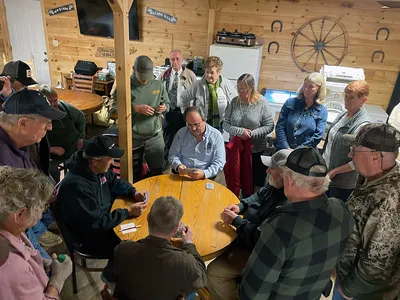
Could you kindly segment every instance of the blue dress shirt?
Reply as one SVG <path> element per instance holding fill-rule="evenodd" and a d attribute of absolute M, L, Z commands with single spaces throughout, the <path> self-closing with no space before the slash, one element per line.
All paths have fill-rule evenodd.
<path fill-rule="evenodd" d="M 173 169 L 176 170 L 179 165 L 183 164 L 188 168 L 196 168 L 204 171 L 206 178 L 215 177 L 220 170 L 222 170 L 226 162 L 225 147 L 223 137 L 220 131 L 207 124 L 206 125 L 206 131 L 201 142 L 197 142 L 196 138 L 192 135 L 187 127 L 181 128 L 175 136 L 169 151 L 169 161 Z"/>
<path fill-rule="evenodd" d="M 290 98 L 283 104 L 275 130 L 276 134 L 275 146 L 277 150 L 290 148 L 294 149 L 305 146 L 316 147 L 321 140 L 325 131 L 327 120 L 327 110 L 325 106 L 317 104 L 316 103 L 309 108 L 305 109 L 306 105 L 305 100 L 297 98 Z"/>

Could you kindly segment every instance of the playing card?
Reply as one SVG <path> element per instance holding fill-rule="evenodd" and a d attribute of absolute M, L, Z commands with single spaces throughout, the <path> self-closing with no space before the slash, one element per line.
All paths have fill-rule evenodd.
<path fill-rule="evenodd" d="M 173 236 L 176 238 L 182 238 L 182 232 L 186 230 L 186 228 L 183 222 L 181 221 L 179 225 L 179 227 L 177 233 Z"/>
<path fill-rule="evenodd" d="M 206 188 L 209 189 L 214 189 L 214 184 L 212 183 L 206 183 Z"/>
<path fill-rule="evenodd" d="M 148 202 L 149 198 L 149 191 L 147 191 L 144 196 L 144 198 L 143 202 L 146 203 Z"/>

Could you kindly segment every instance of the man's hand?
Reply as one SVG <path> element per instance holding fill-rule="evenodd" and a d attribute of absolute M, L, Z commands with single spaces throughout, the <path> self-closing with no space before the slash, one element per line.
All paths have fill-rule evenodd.
<path fill-rule="evenodd" d="M 65 152 L 65 150 L 61 147 L 50 147 L 50 153 L 54 154 L 58 156 L 62 156 Z"/>
<path fill-rule="evenodd" d="M 129 215 L 132 217 L 136 217 L 140 216 L 142 212 L 146 209 L 147 205 L 147 203 L 142 202 L 138 202 L 136 203 L 135 203 L 131 206 L 128 209 Z"/>
<path fill-rule="evenodd" d="M 246 140 L 250 138 L 251 138 L 251 130 L 247 129 L 244 129 L 244 131 L 242 135 L 239 137 L 242 138 L 244 140 Z"/>
<path fill-rule="evenodd" d="M 0 91 L 0 94 L 4 97 L 9 97 L 12 93 L 12 89 L 11 85 L 10 76 L 0 76 L 0 81 L 4 82 L 3 83 L 3 87 Z"/>
<path fill-rule="evenodd" d="M 230 205 L 223 210 L 229 210 L 237 214 L 241 213 L 240 212 L 240 209 L 238 205 L 234 204 L 232 204 Z"/>
<path fill-rule="evenodd" d="M 134 195 L 133 200 L 134 198 L 134 202 L 142 202 L 144 201 L 145 193 L 143 192 L 136 192 Z"/>
<path fill-rule="evenodd" d="M 203 170 L 198 169 L 194 169 L 193 171 L 188 173 L 188 176 L 193 179 L 205 179 L 205 174 Z"/>
<path fill-rule="evenodd" d="M 221 215 L 221 217 L 224 223 L 227 224 L 231 225 L 233 221 L 238 215 L 234 212 L 232 210 L 224 209 L 224 210 Z"/>
<path fill-rule="evenodd" d="M 182 230 L 182 239 L 183 243 L 193 243 L 193 233 L 191 229 L 187 226 L 185 226 L 185 231 Z"/>
<path fill-rule="evenodd" d="M 161 113 L 165 112 L 167 108 L 165 104 L 161 104 L 163 105 L 158 105 L 156 108 L 156 113 Z"/>
<path fill-rule="evenodd" d="M 177 169 L 177 170 L 180 176 L 181 174 L 182 176 L 188 174 L 187 169 L 187 168 L 184 164 L 180 164 Z"/>
<path fill-rule="evenodd" d="M 146 116 L 150 116 L 154 115 L 155 111 L 155 109 L 150 106 L 145 104 L 140 104 L 142 105 L 134 105 L 133 107 L 135 112 L 139 113 Z"/>
<path fill-rule="evenodd" d="M 83 146 L 83 139 L 78 139 L 77 142 L 77 149 L 80 150 Z"/>
<path fill-rule="evenodd" d="M 339 169 L 335 168 L 333 169 L 330 171 L 329 171 L 327 175 L 328 175 L 331 180 L 338 174 L 338 170 Z"/>

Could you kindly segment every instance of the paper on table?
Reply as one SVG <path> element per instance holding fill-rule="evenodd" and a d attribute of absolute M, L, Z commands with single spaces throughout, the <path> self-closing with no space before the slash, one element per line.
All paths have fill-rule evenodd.
<path fill-rule="evenodd" d="M 122 233 L 125 234 L 135 232 L 138 230 L 136 228 L 132 228 L 130 227 L 134 227 L 136 225 L 133 222 L 129 223 L 120 225 Z M 127 229 L 129 228 L 131 228 L 131 229 Z"/>

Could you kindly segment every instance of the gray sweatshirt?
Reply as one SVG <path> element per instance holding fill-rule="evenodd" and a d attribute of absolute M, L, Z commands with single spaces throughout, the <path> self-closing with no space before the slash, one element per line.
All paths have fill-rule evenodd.
<path fill-rule="evenodd" d="M 263 97 L 255 104 L 240 103 L 239 97 L 235 97 L 228 105 L 225 112 L 225 118 L 223 124 L 223 129 L 229 133 L 231 138 L 242 135 L 245 129 L 248 129 L 252 131 L 251 136 L 251 141 L 253 145 L 252 153 L 265 151 L 266 146 L 267 135 L 273 131 L 274 126 L 273 119 L 267 104 L 267 100 Z"/>

